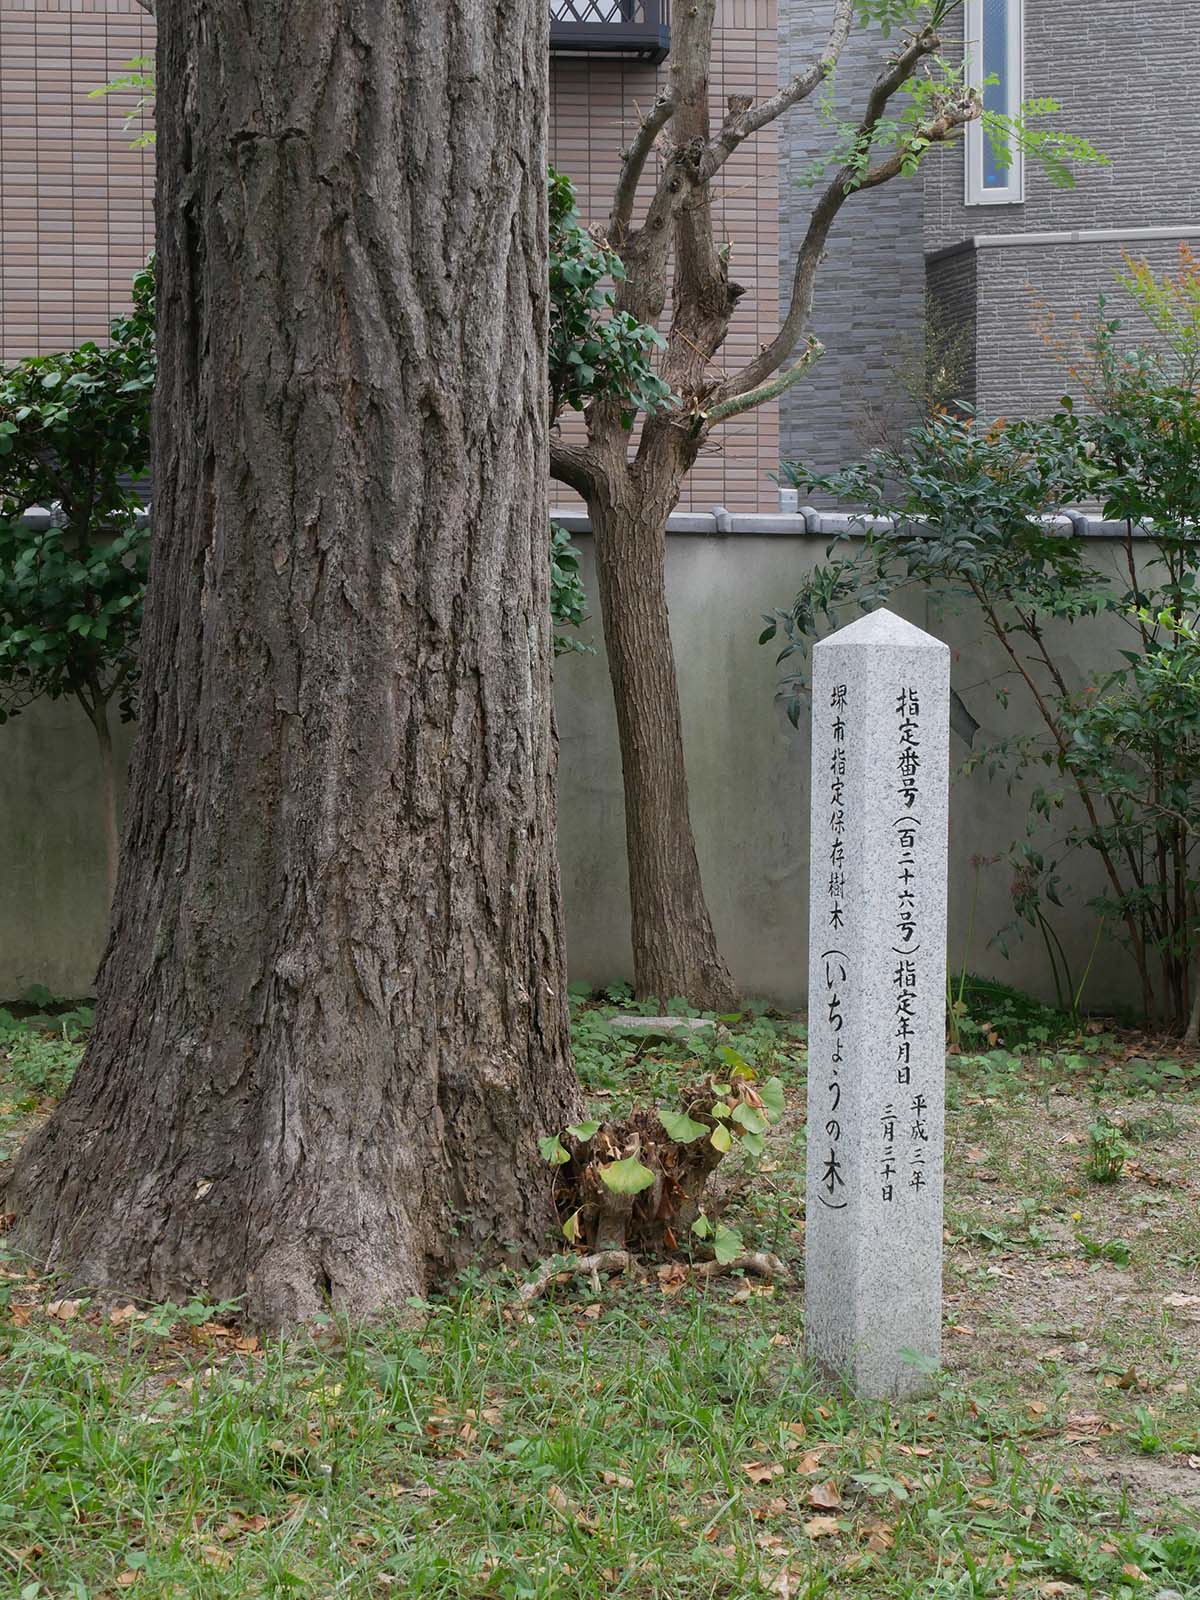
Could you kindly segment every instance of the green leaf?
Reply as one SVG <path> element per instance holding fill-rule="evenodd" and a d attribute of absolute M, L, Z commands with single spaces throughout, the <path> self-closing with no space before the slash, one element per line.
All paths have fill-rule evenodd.
<path fill-rule="evenodd" d="M 782 1080 L 777 1076 L 773 1076 L 760 1086 L 759 1092 L 765 1114 L 771 1123 L 777 1122 L 783 1115 L 785 1110 L 785 1098 Z"/>
<path fill-rule="evenodd" d="M 756 1159 L 761 1157 L 765 1149 L 765 1141 L 762 1135 L 757 1133 L 747 1132 L 742 1134 L 740 1141 L 741 1146 L 744 1151 Z"/>
<path fill-rule="evenodd" d="M 655 1174 L 637 1160 L 636 1156 L 631 1156 L 622 1160 L 610 1163 L 600 1169 L 600 1176 L 605 1185 L 615 1193 L 628 1194 L 636 1194 L 651 1186 L 655 1181 Z"/>
<path fill-rule="evenodd" d="M 713 1239 L 713 1247 L 716 1260 L 723 1265 L 727 1265 L 744 1252 L 743 1239 L 738 1231 L 721 1223 L 716 1229 Z"/>
<path fill-rule="evenodd" d="M 691 1232 L 698 1238 L 705 1239 L 711 1236 L 713 1230 L 705 1214 L 701 1212 L 692 1225 Z"/>
<path fill-rule="evenodd" d="M 746 1104 L 737 1104 L 732 1111 L 732 1120 L 751 1134 L 763 1134 L 769 1129 L 769 1124 L 766 1118 L 757 1109 Z"/>
<path fill-rule="evenodd" d="M 719 1122 L 710 1135 L 710 1142 L 715 1149 L 722 1153 L 728 1152 L 732 1145 L 732 1135 L 727 1125 Z"/>
<path fill-rule="evenodd" d="M 601 1125 L 599 1121 L 589 1121 L 569 1126 L 565 1131 L 567 1135 L 581 1143 L 589 1141 L 596 1133 Z"/>
<path fill-rule="evenodd" d="M 574 1244 L 578 1242 L 580 1237 L 580 1223 L 581 1209 L 577 1209 L 562 1225 L 562 1232 L 564 1236 L 570 1243 Z"/>
<path fill-rule="evenodd" d="M 558 1135 L 554 1134 L 539 1139 L 538 1145 L 541 1156 L 548 1163 L 554 1165 L 561 1165 L 567 1163 L 570 1159 L 569 1152 L 564 1148 Z"/>
<path fill-rule="evenodd" d="M 705 1125 L 693 1119 L 684 1112 L 665 1111 L 660 1109 L 658 1113 L 659 1119 L 668 1135 L 673 1141 L 683 1144 L 688 1144 L 702 1137 L 708 1130 Z"/>

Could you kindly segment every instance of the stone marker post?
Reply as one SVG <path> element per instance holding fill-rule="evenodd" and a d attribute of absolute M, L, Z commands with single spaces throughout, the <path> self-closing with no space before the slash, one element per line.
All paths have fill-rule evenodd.
<path fill-rule="evenodd" d="M 829 1372 L 846 1378 L 858 1395 L 898 1399 L 921 1389 L 941 1347 L 948 791 L 949 653 L 947 646 L 886 610 L 878 610 L 816 644 L 813 655 L 806 1311 L 808 1354 Z"/>

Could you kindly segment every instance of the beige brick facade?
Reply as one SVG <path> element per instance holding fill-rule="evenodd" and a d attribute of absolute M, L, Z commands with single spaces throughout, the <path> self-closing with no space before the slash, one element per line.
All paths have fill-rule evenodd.
<path fill-rule="evenodd" d="M 131 146 L 122 118 L 137 97 L 90 100 L 89 92 L 114 77 L 130 59 L 153 49 L 153 24 L 135 0 L 0 0 L 0 360 L 53 351 L 105 333 L 108 318 L 129 306 L 129 281 L 153 245 L 152 159 Z"/>
<path fill-rule="evenodd" d="M 108 318 L 127 307 L 129 281 L 153 245 L 152 155 L 132 148 L 123 120 L 136 96 L 89 99 L 89 92 L 117 75 L 130 59 L 153 50 L 153 22 L 134 0 L 0 0 L 0 360 L 49 351 L 104 334 Z M 593 58 L 555 56 L 552 61 L 552 151 L 555 164 L 576 181 L 585 220 L 604 219 L 620 152 L 640 114 L 654 100 L 658 67 Z M 716 214 L 731 245 L 734 275 L 746 288 L 723 359 L 732 368 L 744 363 L 778 325 L 778 179 L 774 130 L 768 130 L 739 150 L 722 175 Z M 728 425 L 692 473 L 683 505 L 704 509 L 717 502 L 734 510 L 775 509 L 776 492 L 767 475 L 778 463 L 778 416 L 773 406 Z M 776 0 L 722 0 L 713 81 L 714 107 L 719 111 L 729 93 L 769 91 L 777 82 Z"/>
<path fill-rule="evenodd" d="M 552 63 L 551 159 L 575 181 L 584 222 L 602 224 L 607 216 L 621 156 L 640 118 L 653 102 L 666 67 L 556 55 Z M 741 147 L 722 171 L 715 210 L 718 225 L 731 246 L 731 275 L 746 288 L 721 359 L 726 370 L 738 370 L 777 332 L 779 313 L 779 198 L 776 132 L 771 126 Z M 777 489 L 767 475 L 779 466 L 778 407 L 771 405 L 726 424 L 698 462 L 685 486 L 681 509 L 706 509 L 718 503 L 732 510 L 778 510 Z M 730 93 L 771 93 L 778 83 L 777 0 L 720 0 L 712 79 L 713 116 L 720 117 Z M 557 485 L 552 497 L 557 505 L 572 504 L 570 493 Z"/>

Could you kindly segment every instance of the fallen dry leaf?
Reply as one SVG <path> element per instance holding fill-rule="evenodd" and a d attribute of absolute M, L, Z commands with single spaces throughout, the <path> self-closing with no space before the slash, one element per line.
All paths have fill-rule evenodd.
<path fill-rule="evenodd" d="M 829 1510 L 840 1509 L 841 1505 L 840 1495 L 837 1487 L 831 1479 L 826 1482 L 813 1486 L 808 1495 L 808 1502 L 811 1507 L 820 1510 Z"/>
<path fill-rule="evenodd" d="M 801 1572 L 794 1573 L 786 1568 L 781 1570 L 772 1583 L 769 1592 L 780 1600 L 795 1600 L 804 1593 L 808 1586 L 808 1575 Z"/>
<path fill-rule="evenodd" d="M 144 1318 L 145 1314 L 132 1304 L 119 1307 L 114 1307 L 109 1316 L 109 1323 L 113 1326 L 119 1326 L 127 1324 L 137 1319 Z"/>
<path fill-rule="evenodd" d="M 49 1303 L 47 1310 L 48 1316 L 57 1320 L 68 1321 L 76 1317 L 83 1303 L 81 1299 L 60 1299 Z"/>
<path fill-rule="evenodd" d="M 1059 1580 L 1052 1580 L 1041 1585 L 1038 1592 L 1044 1600 L 1052 1600 L 1056 1597 L 1071 1594 L 1076 1591 L 1073 1584 Z"/>
<path fill-rule="evenodd" d="M 758 1485 L 768 1483 L 782 1473 L 783 1469 L 780 1465 L 756 1461 L 742 1463 L 742 1469 L 754 1484 Z"/>
<path fill-rule="evenodd" d="M 595 1520 L 572 1502 L 558 1486 L 551 1484 L 546 1491 L 546 1498 L 556 1510 L 582 1528 L 590 1530 L 596 1528 Z"/>
<path fill-rule="evenodd" d="M 761 1521 L 774 1517 L 782 1516 L 788 1508 L 788 1501 L 782 1497 L 775 1497 L 765 1504 L 754 1508 L 752 1514 L 755 1520 Z"/>
<path fill-rule="evenodd" d="M 634 1489 L 634 1483 L 632 1479 L 622 1474 L 607 1470 L 602 1473 L 602 1480 L 606 1485 L 626 1489 Z"/>
<path fill-rule="evenodd" d="M 128 1569 L 118 1574 L 115 1580 L 117 1586 L 121 1588 L 127 1588 L 131 1587 L 138 1582 L 140 1575 L 136 1570 L 128 1570 Z"/>
<path fill-rule="evenodd" d="M 818 1516 L 803 1523 L 803 1531 L 811 1539 L 837 1535 L 841 1531 L 837 1518 L 829 1516 Z"/>

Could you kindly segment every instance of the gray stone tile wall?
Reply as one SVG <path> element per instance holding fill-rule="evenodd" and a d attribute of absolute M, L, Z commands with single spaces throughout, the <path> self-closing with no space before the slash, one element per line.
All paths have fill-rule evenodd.
<path fill-rule="evenodd" d="M 1074 190 L 1057 190 L 1035 166 L 1026 167 L 1026 201 L 1021 205 L 965 206 L 961 154 L 927 168 L 925 187 L 925 244 L 931 251 L 972 234 L 1125 226 L 1169 225 L 1197 220 L 1196 158 L 1200 142 L 1200 100 L 1194 90 L 1200 67 L 1200 5 L 1188 0 L 1025 0 L 1025 96 L 1051 96 L 1063 106 L 1054 123 L 1088 137 L 1109 159 L 1108 165 L 1083 168 Z M 961 57 L 961 21 L 956 40 L 947 28 L 948 54 Z"/>
<path fill-rule="evenodd" d="M 921 361 L 924 300 L 921 185 L 914 180 L 897 180 L 874 191 L 850 197 L 835 224 L 817 286 L 812 326 L 827 352 L 805 380 L 782 403 L 782 453 L 825 472 L 860 455 L 880 414 L 902 425 L 909 418 L 900 371 Z M 784 117 L 780 131 L 781 295 L 786 306 L 796 253 L 807 225 L 814 192 L 799 185 L 800 175 L 831 142 L 831 127 L 812 100 Z M 830 0 L 783 0 L 780 9 L 780 72 L 787 79 L 817 54 L 828 34 Z M 860 114 L 865 95 L 889 49 L 879 34 L 857 33 L 840 64 L 832 102 L 842 119 Z"/>
<path fill-rule="evenodd" d="M 1100 298 L 1106 298 L 1105 317 L 1123 322 L 1119 337 L 1126 344 L 1153 345 L 1153 331 L 1117 280 L 1124 263 L 1120 243 L 1082 243 L 1073 245 L 990 248 L 964 253 L 976 262 L 978 375 L 975 401 L 981 416 L 1043 415 L 1054 409 L 1062 395 L 1069 392 L 1083 403 L 1089 342 L 1098 319 Z M 1157 273 L 1169 271 L 1178 265 L 1178 244 L 1171 241 L 1136 241 L 1126 247 L 1139 259 L 1146 259 Z"/>

